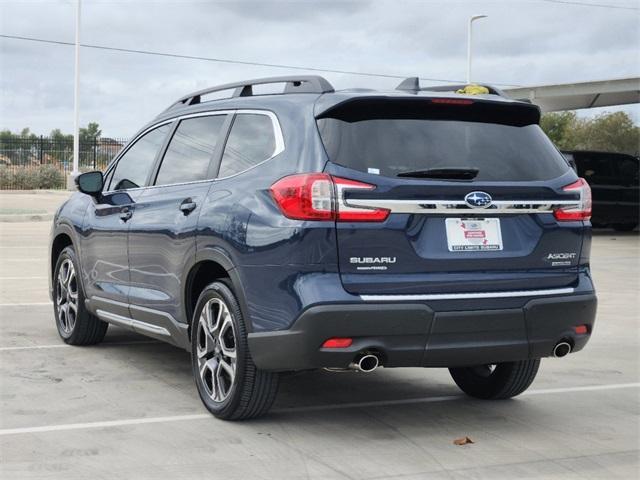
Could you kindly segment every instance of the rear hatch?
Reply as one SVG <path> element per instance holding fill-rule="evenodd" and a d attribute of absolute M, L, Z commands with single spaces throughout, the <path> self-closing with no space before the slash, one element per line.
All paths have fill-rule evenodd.
<path fill-rule="evenodd" d="M 531 105 L 481 99 L 415 98 L 370 96 L 350 99 L 328 108 L 317 115 L 317 124 L 330 161 L 324 171 L 330 175 L 367 184 L 372 187 L 336 181 L 339 208 L 357 211 L 386 210 L 390 213 L 367 220 L 366 214 L 354 221 L 336 221 L 340 271 L 344 289 L 355 294 L 418 294 L 511 291 L 568 287 L 577 281 L 584 225 L 578 211 L 583 191 L 575 173 L 538 126 L 540 110 Z M 559 220 L 557 210 L 570 212 Z"/>

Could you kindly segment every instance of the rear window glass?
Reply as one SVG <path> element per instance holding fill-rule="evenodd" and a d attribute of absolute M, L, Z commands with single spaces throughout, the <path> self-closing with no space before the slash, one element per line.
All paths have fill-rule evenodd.
<path fill-rule="evenodd" d="M 570 168 L 567 161 L 556 149 L 537 124 L 518 126 L 470 121 L 404 118 L 385 118 L 367 119 L 350 122 L 333 118 L 323 118 L 317 121 L 323 142 L 332 162 L 364 172 L 394 177 L 402 172 L 442 168 L 475 168 L 479 170 L 476 180 L 487 181 L 523 181 L 546 180 L 558 177 Z"/>

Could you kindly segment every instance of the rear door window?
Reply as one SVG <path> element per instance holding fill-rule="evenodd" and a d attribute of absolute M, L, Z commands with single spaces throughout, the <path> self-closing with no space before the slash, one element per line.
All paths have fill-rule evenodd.
<path fill-rule="evenodd" d="M 273 122 L 268 115 L 240 113 L 235 118 L 226 144 L 219 171 L 218 177 L 223 178 L 242 172 L 272 157 L 276 148 L 276 140 Z"/>
<path fill-rule="evenodd" d="M 317 121 L 324 145 L 332 162 L 364 172 L 394 177 L 403 172 L 444 168 L 474 168 L 479 170 L 476 180 L 485 181 L 527 181 L 546 180 L 558 177 L 570 169 L 568 162 L 556 149 L 537 124 L 517 125 L 448 119 L 416 118 L 377 118 L 348 121 L 335 118 L 322 118 Z"/>
<path fill-rule="evenodd" d="M 164 185 L 189 182 L 207 179 L 210 165 L 220 138 L 227 115 L 214 115 L 182 119 L 171 139 L 156 178 L 155 185 Z"/>

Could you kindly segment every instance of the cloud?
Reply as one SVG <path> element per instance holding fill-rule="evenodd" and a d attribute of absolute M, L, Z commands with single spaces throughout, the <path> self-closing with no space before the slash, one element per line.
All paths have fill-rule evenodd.
<path fill-rule="evenodd" d="M 464 78 L 466 65 L 466 24 L 469 14 L 482 11 L 490 16 L 476 24 L 474 44 L 474 78 L 487 82 L 521 85 L 576 82 L 639 75 L 640 12 L 548 3 L 535 0 L 502 2 L 428 1 L 265 1 L 257 2 L 84 0 L 81 35 L 84 43 L 211 57 L 357 71 L 458 80 Z M 302 72 L 272 68 L 247 66 L 84 49 L 81 53 L 81 124 L 97 120 L 106 136 L 129 136 L 177 98 L 196 89 L 242 79 Z M 73 48 L 5 39 L 0 39 L 0 127 L 18 130 L 27 125 L 40 134 L 55 128 L 71 132 L 73 121 Z M 24 1 L 0 2 L 1 33 L 74 41 L 74 1 Z M 327 73 L 326 77 L 338 88 L 357 87 L 394 88 L 400 80 Z M 624 108 L 639 119 L 638 106 Z"/>

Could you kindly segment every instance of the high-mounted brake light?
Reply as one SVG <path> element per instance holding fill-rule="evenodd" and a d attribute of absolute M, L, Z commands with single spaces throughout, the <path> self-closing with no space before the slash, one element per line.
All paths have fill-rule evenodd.
<path fill-rule="evenodd" d="M 389 210 L 355 207 L 348 205 L 344 197 L 345 191 L 359 189 L 372 190 L 376 188 L 374 185 L 338 177 L 334 177 L 323 173 L 301 174 L 288 176 L 279 180 L 271 186 L 271 194 L 282 212 L 285 216 L 292 219 L 324 221 L 331 220 L 350 222 L 360 221 L 377 222 L 383 221 L 389 216 Z"/>
<path fill-rule="evenodd" d="M 474 103 L 474 101 L 469 99 L 464 99 L 442 98 L 432 98 L 430 103 L 440 104 L 463 105 L 470 105 Z"/>
<path fill-rule="evenodd" d="M 560 221 L 571 221 L 588 220 L 591 218 L 592 208 L 592 201 L 591 190 L 588 184 L 584 178 L 580 178 L 579 180 L 567 186 L 563 187 L 563 191 L 570 192 L 577 192 L 580 196 L 577 207 L 555 209 L 554 214 L 555 218 Z"/>

